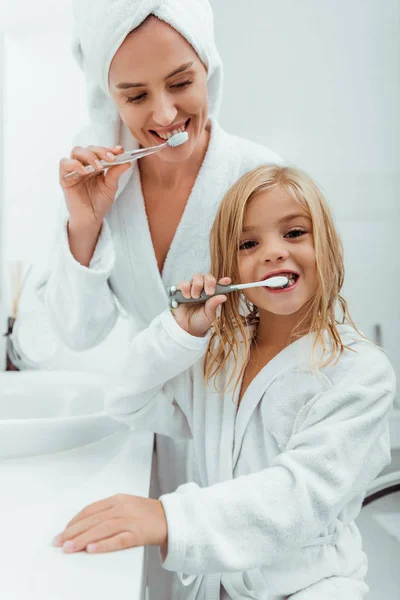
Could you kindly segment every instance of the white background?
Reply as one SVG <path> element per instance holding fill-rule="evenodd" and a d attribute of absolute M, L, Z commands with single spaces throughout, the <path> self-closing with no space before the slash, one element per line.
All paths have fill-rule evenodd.
<path fill-rule="evenodd" d="M 229 131 L 265 144 L 289 161 L 307 170 L 324 188 L 345 244 L 347 274 L 345 293 L 356 321 L 370 335 L 375 322 L 383 326 L 383 342 L 397 362 L 400 313 L 400 252 L 398 247 L 400 170 L 400 0 L 212 0 L 215 17 L 216 39 L 225 65 L 225 92 L 220 122 Z M 70 54 L 70 0 L 14 0 L 3 6 L 0 22 L 5 33 L 5 69 L 4 190 L 7 252 L 10 260 L 40 260 L 47 255 L 59 205 L 63 201 L 58 184 L 58 160 L 69 152 L 73 136 L 84 123 L 86 111 L 83 79 Z"/>

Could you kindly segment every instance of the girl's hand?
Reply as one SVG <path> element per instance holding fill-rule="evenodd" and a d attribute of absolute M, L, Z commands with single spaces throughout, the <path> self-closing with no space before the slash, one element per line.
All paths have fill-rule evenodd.
<path fill-rule="evenodd" d="M 188 333 L 197 337 L 203 337 L 211 326 L 216 317 L 217 308 L 228 299 L 225 295 L 218 295 L 212 297 L 204 303 L 195 304 L 187 303 L 179 304 L 178 308 L 173 309 L 174 316 L 179 325 Z M 197 274 L 192 278 L 192 282 L 182 281 L 176 286 L 186 298 L 199 298 L 202 290 L 204 289 L 206 294 L 210 295 L 215 293 L 216 283 L 215 277 L 209 274 L 207 275 Z M 219 284 L 224 285 L 228 285 L 232 282 L 228 276 L 219 280 Z"/>
<path fill-rule="evenodd" d="M 109 552 L 138 546 L 153 545 L 167 546 L 168 528 L 164 510 L 160 501 L 131 495 L 118 494 L 88 506 L 75 516 L 68 524 L 63 532 L 54 538 L 53 545 L 63 547 L 64 551 L 70 553 L 85 550 L 91 553 Z"/>
<path fill-rule="evenodd" d="M 79 230 L 90 229 L 100 229 L 104 218 L 112 206 L 117 189 L 119 177 L 131 167 L 129 163 L 110 168 L 107 172 L 99 171 L 102 167 L 100 163 L 101 159 L 112 162 L 118 154 L 122 154 L 125 150 L 119 146 L 110 148 L 95 146 L 90 146 L 86 148 L 76 147 L 72 150 L 70 158 L 62 158 L 59 164 L 59 179 L 65 198 L 70 217 L 69 221 L 72 226 Z M 81 174 L 65 179 L 65 175 L 75 170 Z M 89 174 L 83 168 L 90 164 L 96 171 Z"/>

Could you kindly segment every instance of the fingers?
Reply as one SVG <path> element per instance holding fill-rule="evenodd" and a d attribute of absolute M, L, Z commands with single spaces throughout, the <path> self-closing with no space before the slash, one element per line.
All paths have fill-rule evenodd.
<path fill-rule="evenodd" d="M 105 152 L 99 152 L 97 153 L 92 150 L 93 147 L 85 148 L 79 146 L 72 149 L 70 158 L 77 160 L 84 165 L 91 165 L 95 171 L 96 170 L 102 168 L 100 160 L 104 158 Z M 112 154 L 113 158 L 107 158 L 107 160 L 115 160 L 115 156 Z"/>
<path fill-rule="evenodd" d="M 118 184 L 118 180 L 122 173 L 126 171 L 131 168 L 132 164 L 133 163 L 124 163 L 126 164 L 119 165 L 108 169 L 106 174 L 105 177 L 105 183 L 111 185 L 111 186 L 115 186 Z"/>
<path fill-rule="evenodd" d="M 136 545 L 136 540 L 134 535 L 130 532 L 125 531 L 106 539 L 101 540 L 95 543 L 89 543 L 86 548 L 87 552 L 92 553 L 100 553 L 111 552 L 126 549 L 132 547 Z"/>
<path fill-rule="evenodd" d="M 205 284 L 205 277 L 201 274 L 195 274 L 192 279 L 191 286 L 191 292 L 190 294 L 192 298 L 199 298 Z M 210 279 L 211 277 L 210 275 L 206 276 Z"/>
<path fill-rule="evenodd" d="M 227 295 L 221 295 L 214 296 L 208 300 L 205 304 L 204 308 L 204 312 L 211 325 L 215 321 L 217 314 L 217 310 L 219 306 L 223 304 L 227 299 Z"/>
<path fill-rule="evenodd" d="M 185 298 L 195 298 L 193 299 L 199 298 L 201 293 L 205 288 L 212 291 L 207 291 L 207 293 L 214 293 L 215 289 L 215 279 L 212 275 L 208 275 L 204 276 L 199 273 L 194 275 L 190 283 L 184 280 L 180 281 L 176 287 L 176 288 L 180 290 Z"/>
<path fill-rule="evenodd" d="M 115 160 L 115 157 L 124 152 L 123 146 L 108 147 L 104 147 L 91 145 L 86 148 L 94 153 L 100 158 L 107 161 L 111 161 Z"/>
<path fill-rule="evenodd" d="M 183 280 L 176 286 L 182 293 L 185 298 L 195 298 L 193 299 L 199 298 L 205 284 L 205 277 L 209 277 L 208 282 L 208 286 L 210 286 L 210 278 L 213 277 L 209 275 L 204 277 L 203 275 L 199 273 L 193 276 L 191 283 Z M 214 289 L 215 291 L 215 284 Z"/>
<path fill-rule="evenodd" d="M 182 280 L 177 284 L 176 289 L 181 291 L 184 297 L 188 299 L 192 297 L 191 294 L 191 283 L 184 280 Z"/>
<path fill-rule="evenodd" d="M 118 155 L 124 153 L 124 148 L 121 146 L 116 146 L 111 148 L 107 147 L 93 146 L 89 146 L 86 148 L 77 146 L 72 149 L 69 159 L 64 157 L 60 162 L 60 167 L 61 175 L 66 175 L 74 170 L 83 175 L 87 175 L 91 171 L 86 168 L 89 166 L 95 171 L 102 170 L 103 167 L 100 161 L 104 160 L 108 162 L 113 162 Z"/>
<path fill-rule="evenodd" d="M 230 277 L 223 277 L 225 278 L 221 278 L 218 282 L 218 284 L 225 285 L 230 285 L 232 281 Z"/>
<path fill-rule="evenodd" d="M 63 158 L 59 162 L 60 176 L 60 181 L 68 174 L 74 171 L 83 176 L 87 176 L 87 172 L 85 168 L 82 163 L 75 159 Z M 80 179 L 79 175 L 74 179 Z"/>
<path fill-rule="evenodd" d="M 81 533 L 76 535 L 76 533 L 63 543 L 63 548 L 65 552 L 78 552 L 84 550 L 90 544 L 97 543 L 100 541 L 105 540 L 126 531 L 126 523 L 124 519 L 120 518 L 110 518 L 106 520 L 103 520 L 96 525 L 91 526 Z"/>
<path fill-rule="evenodd" d="M 111 508 L 115 505 L 115 497 L 109 497 L 96 502 L 91 504 L 87 506 L 78 513 L 74 518 L 70 520 L 66 527 L 67 528 L 73 525 L 81 520 Z"/>
<path fill-rule="evenodd" d="M 198 299 L 204 289 L 205 294 L 211 296 L 215 293 L 216 285 L 216 279 L 212 274 L 203 275 L 199 273 L 194 275 L 190 283 L 184 280 L 183 280 L 177 284 L 176 289 L 180 290 L 185 298 L 189 299 L 191 298 Z M 217 282 L 222 285 L 229 285 L 232 280 L 228 277 L 224 277 Z"/>

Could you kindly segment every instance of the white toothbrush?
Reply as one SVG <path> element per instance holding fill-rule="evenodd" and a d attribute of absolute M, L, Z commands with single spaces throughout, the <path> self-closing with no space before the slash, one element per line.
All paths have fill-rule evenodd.
<path fill-rule="evenodd" d="M 221 285 L 217 285 L 215 292 L 213 295 L 226 294 L 234 291 L 257 287 L 283 288 L 287 286 L 289 282 L 288 278 L 284 276 L 276 276 L 265 280 L 257 282 L 244 284 Z M 169 298 L 169 304 L 171 308 L 177 308 L 180 303 L 201 303 L 206 301 L 213 296 L 204 293 L 204 289 L 201 293 L 199 298 L 185 298 L 180 290 L 177 290 L 175 286 L 173 286 L 167 289 L 167 293 Z"/>
<path fill-rule="evenodd" d="M 150 147 L 128 151 L 120 155 L 117 155 L 115 161 L 109 161 L 101 160 L 100 162 L 102 165 L 103 169 L 96 169 L 91 165 L 86 166 L 85 169 L 88 174 L 95 172 L 100 172 L 105 169 L 134 161 L 159 151 L 167 147 L 175 147 L 179 146 L 187 141 L 189 136 L 187 132 L 183 131 L 172 135 L 165 143 Z M 77 171 L 73 171 L 64 176 L 65 180 L 71 177 L 77 178 L 78 177 L 82 177 L 82 174 Z"/>

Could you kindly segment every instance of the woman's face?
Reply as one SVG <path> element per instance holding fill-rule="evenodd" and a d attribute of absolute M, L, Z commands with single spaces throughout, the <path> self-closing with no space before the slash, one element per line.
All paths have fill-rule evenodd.
<path fill-rule="evenodd" d="M 127 37 L 114 56 L 109 70 L 109 87 L 111 95 L 117 106 L 121 118 L 135 138 L 144 147 L 161 144 L 174 133 L 186 130 L 189 135 L 189 140 L 177 148 L 165 148 L 158 156 L 166 161 L 177 162 L 187 159 L 191 154 L 199 140 L 204 134 L 208 116 L 207 72 L 205 67 L 189 43 L 175 30 L 167 24 L 154 17 L 150 17 L 138 30 L 134 31 Z"/>
<path fill-rule="evenodd" d="M 312 222 L 307 212 L 283 189 L 278 187 L 270 191 L 260 193 L 251 200 L 246 209 L 244 226 L 239 247 L 238 263 L 240 280 L 246 283 L 258 281 L 277 275 L 288 276 L 290 284 L 287 288 L 273 290 L 263 287 L 249 289 L 245 291 L 247 298 L 262 311 L 278 315 L 292 315 L 302 308 L 316 292 L 318 284 Z"/>

